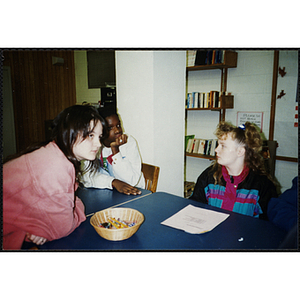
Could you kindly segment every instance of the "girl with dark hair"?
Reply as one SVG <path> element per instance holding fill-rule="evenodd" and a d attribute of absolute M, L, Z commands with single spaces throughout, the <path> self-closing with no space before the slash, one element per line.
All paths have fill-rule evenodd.
<path fill-rule="evenodd" d="M 142 162 L 137 143 L 135 139 L 131 136 L 123 133 L 123 131 L 119 115 L 114 107 L 108 107 L 110 106 L 98 110 L 100 115 L 105 119 L 107 126 L 107 135 L 102 138 L 102 145 L 99 154 L 99 163 L 101 166 L 97 172 L 89 172 L 84 171 L 81 181 L 84 186 L 88 188 L 92 187 L 95 188 L 117 189 L 120 193 L 131 194 L 141 194 L 141 191 L 137 188 L 145 188 L 145 180 L 141 170 Z"/>
<path fill-rule="evenodd" d="M 44 243 L 48 240 L 54 240 L 69 235 L 85 219 L 84 206 L 80 199 L 74 195 L 77 188 L 80 175 L 80 160 L 86 160 L 90 162 L 88 167 L 92 170 L 98 168 L 96 156 L 101 145 L 100 140 L 103 133 L 105 122 L 94 107 L 75 105 L 64 110 L 53 120 L 53 128 L 51 141 L 27 149 L 7 162 L 3 166 L 3 250 L 20 249 L 24 241 L 33 242 L 39 245 Z"/>
<path fill-rule="evenodd" d="M 269 200 L 273 197 L 277 197 L 276 188 L 271 178 L 265 171 L 263 159 L 260 153 L 262 146 L 262 140 L 260 134 L 255 125 L 248 122 L 241 126 L 237 127 L 225 122 L 220 122 L 215 133 L 218 139 L 218 145 L 216 149 L 216 160 L 213 165 L 209 167 L 199 176 L 193 193 L 190 199 L 196 200 L 213 206 L 220 207 L 227 210 L 263 219 L 267 219 L 267 208 Z"/>

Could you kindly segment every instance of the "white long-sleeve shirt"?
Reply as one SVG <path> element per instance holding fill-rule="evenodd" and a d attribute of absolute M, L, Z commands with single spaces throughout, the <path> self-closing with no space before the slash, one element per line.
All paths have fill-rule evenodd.
<path fill-rule="evenodd" d="M 127 142 L 119 147 L 119 152 L 113 156 L 112 153 L 111 148 L 105 147 L 102 150 L 102 158 L 107 160 L 107 171 L 103 167 L 98 171 L 93 173 L 89 171 L 83 175 L 81 180 L 85 187 L 103 188 L 107 188 L 112 189 L 112 180 L 117 179 L 123 181 L 133 186 L 141 188 L 145 188 L 145 180 L 142 172 L 141 171 L 141 157 L 138 148 L 136 140 L 132 136 L 128 136 Z M 89 162 L 85 162 L 85 165 Z"/>

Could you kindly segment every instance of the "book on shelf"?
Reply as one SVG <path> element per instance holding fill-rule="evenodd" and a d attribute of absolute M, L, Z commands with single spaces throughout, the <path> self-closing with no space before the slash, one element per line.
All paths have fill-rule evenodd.
<path fill-rule="evenodd" d="M 220 106 L 219 98 L 220 92 L 216 91 L 211 91 L 210 93 L 211 103 L 211 107 L 215 108 L 219 108 Z"/>
<path fill-rule="evenodd" d="M 217 61 L 216 59 L 215 63 L 224 63 L 224 51 L 220 50 L 218 51 L 216 52 L 218 52 L 216 57 Z"/>
<path fill-rule="evenodd" d="M 207 55 L 207 51 L 199 50 L 195 52 L 197 53 L 196 54 L 195 65 L 204 65 L 207 63 L 205 63 Z"/>
<path fill-rule="evenodd" d="M 237 52 L 230 50 L 199 50 L 196 52 L 194 65 L 191 64 L 193 63 L 189 63 L 188 70 L 188 71 L 201 70 L 225 68 L 233 68 L 237 67 Z"/>
<path fill-rule="evenodd" d="M 187 147 L 190 139 L 194 139 L 195 137 L 195 135 L 189 135 L 185 136 L 185 147 L 187 153 Z"/>
<path fill-rule="evenodd" d="M 212 139 L 211 142 L 210 149 L 210 153 L 207 155 L 215 156 L 215 151 L 217 144 L 217 139 Z"/>
<path fill-rule="evenodd" d="M 194 139 L 189 139 L 188 142 L 186 149 L 187 154 L 188 153 L 191 153 L 192 146 L 193 140 Z"/>
<path fill-rule="evenodd" d="M 203 155 L 204 154 L 205 144 L 205 140 L 204 139 L 200 139 L 198 150 L 198 154 L 202 154 Z"/>
<path fill-rule="evenodd" d="M 203 154 L 206 155 L 207 155 L 208 144 L 208 140 L 205 140 L 204 149 L 204 150 Z"/>
<path fill-rule="evenodd" d="M 198 99 L 199 93 L 197 92 L 193 92 L 192 94 L 193 102 L 193 106 L 194 108 L 198 108 L 199 107 L 198 103 L 199 105 Z"/>
<path fill-rule="evenodd" d="M 196 138 L 195 140 L 194 138 L 194 146 L 192 152 L 194 153 L 198 153 L 198 151 L 200 139 Z"/>
<path fill-rule="evenodd" d="M 213 51 L 212 50 L 208 50 L 210 51 L 207 51 L 207 54 L 205 64 L 208 65 L 212 64 L 212 55 Z"/>
<path fill-rule="evenodd" d="M 186 104 L 186 108 L 200 108 L 199 103 L 199 93 L 197 92 L 191 92 L 193 93 L 188 93 L 187 96 Z"/>
<path fill-rule="evenodd" d="M 204 108 L 205 94 L 206 93 L 199 93 L 199 108 Z"/>
<path fill-rule="evenodd" d="M 191 66 L 195 66 L 195 62 L 197 51 L 195 50 L 188 50 L 187 53 L 187 66 L 189 67 Z"/>
<path fill-rule="evenodd" d="M 209 140 L 207 140 L 206 147 L 205 155 L 210 155 L 212 140 L 211 139 Z"/>
<path fill-rule="evenodd" d="M 187 93 L 186 108 L 190 109 L 193 108 L 219 108 L 221 107 L 220 98 L 219 100 L 221 92 L 217 91 L 212 91 L 208 92 L 195 92 Z"/>
<path fill-rule="evenodd" d="M 189 65 L 192 66 L 205 65 L 218 64 L 224 63 L 224 55 L 225 51 L 223 50 L 197 50 L 195 56 L 194 65 Z"/>
<path fill-rule="evenodd" d="M 192 144 L 190 151 L 190 153 L 193 153 L 194 152 L 195 144 L 196 139 L 193 139 Z"/>
<path fill-rule="evenodd" d="M 189 153 L 204 155 L 211 156 L 215 156 L 215 150 L 218 144 L 217 139 L 204 139 L 196 138 L 192 138 L 188 140 L 188 143 L 186 148 L 186 152 Z"/>

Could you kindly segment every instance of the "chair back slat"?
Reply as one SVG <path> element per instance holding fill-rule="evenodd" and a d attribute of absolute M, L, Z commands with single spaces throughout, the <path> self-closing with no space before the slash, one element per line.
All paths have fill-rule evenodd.
<path fill-rule="evenodd" d="M 160 168 L 157 166 L 150 165 L 148 164 L 142 163 L 142 171 L 144 175 L 145 181 L 145 189 L 149 190 L 153 193 L 156 192 L 157 187 L 158 179 Z"/>

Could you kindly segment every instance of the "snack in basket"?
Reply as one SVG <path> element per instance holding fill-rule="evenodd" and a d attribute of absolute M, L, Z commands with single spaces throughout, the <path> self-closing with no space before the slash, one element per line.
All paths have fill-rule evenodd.
<path fill-rule="evenodd" d="M 109 208 L 101 211 L 97 212 L 91 217 L 90 222 L 98 234 L 103 238 L 112 241 L 119 241 L 124 240 L 129 238 L 137 232 L 141 225 L 144 221 L 144 215 L 138 211 L 134 209 L 128 208 Z"/>
<path fill-rule="evenodd" d="M 117 218 L 108 218 L 108 221 L 103 223 L 100 223 L 99 226 L 100 227 L 108 229 L 113 229 L 128 228 L 133 226 L 138 222 L 129 222 L 121 220 L 119 219 L 121 218 L 115 219 Z"/>

